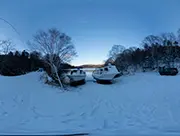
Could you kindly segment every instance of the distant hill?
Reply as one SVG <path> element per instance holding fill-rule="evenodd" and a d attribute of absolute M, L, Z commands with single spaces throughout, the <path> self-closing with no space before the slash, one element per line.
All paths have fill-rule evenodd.
<path fill-rule="evenodd" d="M 86 64 L 78 66 L 75 67 L 88 68 L 95 68 L 102 67 L 104 65 L 102 64 Z"/>

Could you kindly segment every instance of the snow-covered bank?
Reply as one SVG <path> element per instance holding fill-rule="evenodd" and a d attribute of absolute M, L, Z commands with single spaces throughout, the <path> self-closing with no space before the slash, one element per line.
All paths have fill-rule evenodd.
<path fill-rule="evenodd" d="M 102 135 L 139 134 L 172 134 L 176 135 L 180 134 L 180 88 L 179 84 L 180 80 L 180 76 L 161 76 L 157 73 L 138 73 L 134 75 L 121 77 L 115 81 L 115 83 L 111 85 L 104 85 L 95 83 L 90 75 L 88 75 L 86 84 L 75 88 L 71 88 L 72 91 L 63 93 L 56 89 L 50 87 L 42 84 L 39 81 L 39 73 L 31 73 L 23 76 L 13 77 L 6 77 L 0 76 L 1 89 L 0 90 L 0 134 L 38 134 L 49 134 L 47 133 L 61 134 L 75 132 L 84 132 L 92 134 Z"/>

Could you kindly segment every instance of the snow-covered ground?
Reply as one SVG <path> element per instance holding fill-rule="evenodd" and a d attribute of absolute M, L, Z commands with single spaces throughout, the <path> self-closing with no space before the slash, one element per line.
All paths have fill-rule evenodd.
<path fill-rule="evenodd" d="M 58 89 L 42 84 L 39 80 L 40 73 L 35 72 L 26 75 L 14 77 L 6 77 L 0 76 L 0 134 L 55 134 L 78 133 L 90 133 L 90 135 L 98 136 L 103 135 L 141 135 L 145 134 L 150 135 L 180 135 L 180 76 L 161 76 L 157 73 L 137 73 L 134 75 L 121 77 L 115 80 L 114 84 L 108 85 L 97 84 L 90 75 L 88 75 L 86 84 L 75 88 L 70 88 L 71 91 L 67 92 L 62 92 Z"/>

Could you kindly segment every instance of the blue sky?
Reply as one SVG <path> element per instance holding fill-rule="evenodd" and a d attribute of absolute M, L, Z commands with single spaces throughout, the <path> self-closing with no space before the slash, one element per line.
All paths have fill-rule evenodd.
<path fill-rule="evenodd" d="M 1 0 L 0 7 L 0 16 L 13 24 L 21 35 L 19 37 L 9 26 L 2 21 L 0 21 L 0 39 L 9 38 L 13 39 L 19 49 L 27 48 L 25 44 L 27 40 L 30 40 L 37 30 L 41 29 L 45 30 L 52 27 L 55 27 L 71 36 L 79 56 L 73 60 L 72 64 L 78 65 L 91 63 L 95 64 L 102 63 L 107 57 L 108 52 L 114 44 L 120 44 L 127 47 L 134 46 L 138 46 L 145 36 L 152 34 L 156 35 L 165 32 L 175 32 L 180 26 L 180 0 Z"/>

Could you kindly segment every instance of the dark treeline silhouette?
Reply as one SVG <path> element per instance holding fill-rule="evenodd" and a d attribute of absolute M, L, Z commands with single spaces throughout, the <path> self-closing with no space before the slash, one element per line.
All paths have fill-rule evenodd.
<path fill-rule="evenodd" d="M 24 50 L 21 54 L 19 51 L 14 51 L 16 52 L 9 52 L 8 54 L 0 55 L 0 73 L 1 75 L 10 76 L 14 76 L 24 74 L 28 72 L 34 71 L 41 67 L 42 67 L 42 62 L 41 64 L 37 56 L 36 57 L 34 53 L 29 53 L 25 51 Z"/>
<path fill-rule="evenodd" d="M 175 64 L 179 62 L 180 58 L 180 47 L 178 46 L 168 46 L 154 45 L 156 46 L 146 48 L 144 49 L 140 49 L 138 48 L 134 50 L 128 49 L 126 49 L 123 53 L 119 54 L 114 63 L 120 70 L 128 70 L 128 68 L 132 67 L 136 69 L 139 68 L 144 68 L 155 69 L 163 65 L 170 66 L 174 67 Z M 172 53 L 169 54 L 168 52 L 170 49 Z"/>
<path fill-rule="evenodd" d="M 110 63 L 114 63 L 118 69 L 119 70 L 123 72 L 128 72 L 131 70 L 135 71 L 138 70 L 144 70 L 142 71 L 151 70 L 155 70 L 162 66 L 173 67 L 177 67 L 180 63 L 180 45 L 180 30 L 178 30 L 177 37 L 175 34 L 171 33 L 164 33 L 158 36 L 150 35 L 144 38 L 144 39 L 141 44 L 141 48 L 132 47 L 127 49 L 124 48 L 124 50 L 120 52 L 116 52 L 117 49 L 112 49 L 111 48 L 111 53 L 112 55 L 112 50 L 114 51 L 115 56 L 109 56 L 109 59 L 104 63 L 106 64 Z M 121 44 L 119 48 L 122 48 Z M 112 59 L 115 58 L 114 60 Z"/>
<path fill-rule="evenodd" d="M 86 64 L 82 65 L 76 67 L 85 68 L 95 68 L 102 67 L 104 65 L 102 64 Z"/>
<path fill-rule="evenodd" d="M 0 55 L 0 74 L 6 76 L 15 76 L 25 74 L 29 72 L 36 71 L 41 68 L 48 72 L 48 74 L 51 74 L 51 70 L 50 69 L 42 59 L 42 57 L 40 53 L 35 51 L 28 53 L 28 52 L 24 50 L 25 51 L 19 52 L 20 51 L 10 52 L 7 54 Z M 62 69 L 58 72 L 61 73 L 63 68 L 64 69 L 74 68 L 70 64 L 64 63 L 62 63 Z"/>

